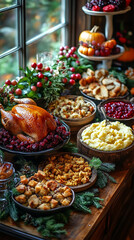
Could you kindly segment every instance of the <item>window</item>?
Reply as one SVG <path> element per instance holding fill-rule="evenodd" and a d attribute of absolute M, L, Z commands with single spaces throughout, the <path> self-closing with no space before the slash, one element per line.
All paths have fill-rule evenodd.
<path fill-rule="evenodd" d="M 2 85 L 4 81 L 8 78 L 13 79 L 14 77 L 19 75 L 19 67 L 23 67 L 23 68 L 36 58 L 36 54 L 47 51 L 51 52 L 55 52 L 59 49 L 60 45 L 64 45 L 68 44 L 68 30 L 67 32 L 68 24 L 68 0 L 31 0 L 33 1 L 25 0 L 1 0 L 0 3 L 0 84 Z"/>

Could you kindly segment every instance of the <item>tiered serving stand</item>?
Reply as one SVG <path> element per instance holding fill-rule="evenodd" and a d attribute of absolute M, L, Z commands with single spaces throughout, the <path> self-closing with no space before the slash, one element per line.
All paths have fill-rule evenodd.
<path fill-rule="evenodd" d="M 83 6 L 82 9 L 83 10 L 85 14 L 93 16 L 105 16 L 106 20 L 105 29 L 105 36 L 107 40 L 110 40 L 112 38 L 113 32 L 113 16 L 116 15 L 123 14 L 131 10 L 131 8 L 129 5 L 126 9 L 118 11 L 112 12 L 106 12 L 92 11 L 87 9 L 86 6 Z M 123 54 L 125 48 L 119 45 L 117 46 L 120 48 L 120 52 L 121 53 L 112 55 L 105 57 L 91 56 L 87 56 L 79 52 L 79 49 L 78 51 L 79 55 L 87 59 L 94 61 L 102 61 L 102 64 L 98 64 L 97 68 L 99 69 L 100 68 L 109 69 L 111 67 L 112 61 L 112 60 L 116 59 Z"/>

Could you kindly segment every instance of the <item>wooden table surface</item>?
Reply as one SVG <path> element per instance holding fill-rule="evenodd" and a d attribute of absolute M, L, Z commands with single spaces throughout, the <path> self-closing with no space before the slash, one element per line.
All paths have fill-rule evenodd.
<path fill-rule="evenodd" d="M 91 206 L 92 214 L 87 214 L 73 211 L 71 215 L 69 223 L 66 225 L 67 235 L 61 239 L 68 240 L 87 240 L 85 239 L 98 240 L 111 239 L 109 233 L 113 234 L 114 227 L 117 228 L 117 224 L 120 218 L 122 218 L 122 213 L 124 217 L 125 207 L 131 207 L 131 204 L 130 204 L 134 191 L 132 188 L 133 177 L 134 173 L 134 163 L 133 165 L 134 156 L 133 151 L 127 158 L 122 167 L 118 167 L 111 175 L 117 180 L 117 184 L 109 183 L 106 188 L 100 189 L 100 193 L 99 197 L 104 199 L 103 208 L 99 210 Z M 30 226 L 26 226 L 23 222 L 19 222 L 15 223 L 9 218 L 0 222 L 0 232 L 3 226 L 8 226 L 20 231 L 30 234 L 32 240 L 33 239 L 31 235 L 33 235 L 40 239 L 41 237 L 34 227 Z M 8 240 L 12 240 L 21 239 L 18 237 L 12 236 L 8 236 L 5 231 L 5 233 L 1 233 L 0 239 Z M 25 240 L 27 238 L 21 238 Z M 132 213 L 131 209 L 130 210 Z M 119 238 L 122 239 L 124 238 Z"/>

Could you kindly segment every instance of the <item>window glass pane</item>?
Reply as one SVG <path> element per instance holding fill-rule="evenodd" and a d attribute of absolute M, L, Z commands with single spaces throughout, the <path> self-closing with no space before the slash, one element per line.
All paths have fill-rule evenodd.
<path fill-rule="evenodd" d="M 0 0 L 0 8 L 8 7 L 11 6 L 11 5 L 16 3 L 16 0 Z"/>
<path fill-rule="evenodd" d="M 34 44 L 30 45 L 27 50 L 28 50 L 27 58 L 28 62 L 28 64 L 29 64 L 34 61 L 36 60 L 36 55 L 40 53 L 47 52 L 52 53 L 50 54 L 55 55 L 58 51 L 59 53 L 59 49 L 61 45 L 63 45 L 62 33 L 63 29 L 59 29 L 61 30 L 56 31 L 53 33 L 44 37 L 44 38 Z"/>
<path fill-rule="evenodd" d="M 8 79 L 12 80 L 13 78 L 18 76 L 19 74 L 18 68 L 19 70 L 18 62 L 17 53 L 14 54 L 11 54 L 1 59 L 0 60 L 0 86 L 2 86 L 6 79 Z"/>
<path fill-rule="evenodd" d="M 47 31 L 47 30 L 61 22 L 61 4 L 62 0 L 37 0 L 31 0 L 33 1 L 26 0 L 26 9 L 27 7 L 26 13 L 26 17 L 27 23 L 26 21 L 27 33 L 27 40 L 28 40 L 45 31 Z"/>
<path fill-rule="evenodd" d="M 15 10 L 11 10 L 6 12 L 0 13 L 0 54 L 1 54 L 6 51 L 14 47 L 15 47 L 16 43 L 16 12 L 16 8 Z"/>

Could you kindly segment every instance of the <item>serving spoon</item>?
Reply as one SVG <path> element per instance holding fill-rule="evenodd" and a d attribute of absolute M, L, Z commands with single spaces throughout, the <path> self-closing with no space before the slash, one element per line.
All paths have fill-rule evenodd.
<path fill-rule="evenodd" d="M 101 107 L 102 115 L 103 113 L 104 120 L 106 120 L 106 126 L 111 124 L 109 120 L 110 119 L 107 119 L 106 113 L 104 107 Z"/>

